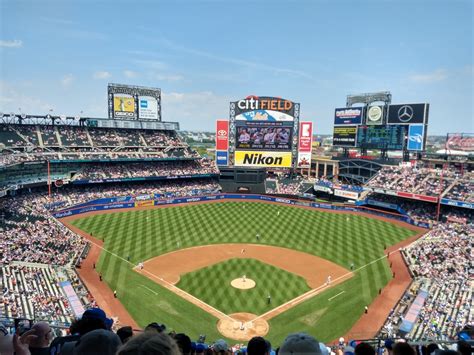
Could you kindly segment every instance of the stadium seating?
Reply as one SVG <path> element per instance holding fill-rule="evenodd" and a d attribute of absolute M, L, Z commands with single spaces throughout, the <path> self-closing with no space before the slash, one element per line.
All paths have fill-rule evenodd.
<path fill-rule="evenodd" d="M 3 317 L 45 320 L 55 325 L 70 325 L 74 319 L 74 315 L 68 300 L 58 284 L 60 280 L 56 268 L 45 265 L 40 265 L 16 264 L 0 266 L 0 284 L 3 294 L 0 298 L 0 313 Z M 85 290 L 74 271 L 68 270 L 68 276 L 73 278 L 74 286 L 79 293 L 84 295 Z M 86 307 L 92 305 L 87 297 L 82 297 L 81 299 Z"/>
<path fill-rule="evenodd" d="M 390 336 L 400 336 L 399 329 L 410 305 L 420 289 L 426 290 L 428 296 L 417 318 L 415 325 L 405 337 L 409 339 L 436 339 L 453 340 L 461 329 L 467 324 L 472 324 L 474 314 L 471 309 L 473 296 L 470 259 L 472 236 L 474 232 L 474 225 L 440 224 L 423 237 L 406 249 L 403 254 L 414 276 L 414 284 L 405 295 L 397 307 L 389 317 L 380 334 Z"/>
<path fill-rule="evenodd" d="M 455 197 L 459 197 L 464 201 L 471 199 L 472 201 L 472 196 L 468 189 L 473 184 L 472 173 L 463 174 L 453 169 L 445 170 L 413 167 L 385 166 L 368 182 L 367 187 L 372 188 L 376 188 L 394 191 L 413 193 L 430 196 Z"/>
<path fill-rule="evenodd" d="M 181 141 L 175 131 L 140 130 L 84 127 L 63 125 L 18 125 L 1 123 L 0 128 L 0 150 L 4 152 L 0 156 L 0 167 L 25 161 L 48 160 L 53 159 L 60 160 L 83 159 L 152 158 L 181 157 L 199 158 L 198 154 L 190 149 L 186 143 Z"/>

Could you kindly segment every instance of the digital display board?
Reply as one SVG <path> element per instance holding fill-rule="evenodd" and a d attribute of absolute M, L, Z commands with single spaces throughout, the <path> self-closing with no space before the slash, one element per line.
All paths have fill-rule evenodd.
<path fill-rule="evenodd" d="M 230 132 L 231 138 L 230 142 L 235 147 L 234 162 L 235 166 L 286 167 L 291 167 L 293 158 L 297 151 L 299 116 L 299 104 L 282 98 L 262 96 L 249 96 L 244 99 L 230 103 Z"/>
<path fill-rule="evenodd" d="M 275 125 L 275 123 L 256 123 L 250 122 L 243 126 L 238 126 L 237 130 L 236 149 L 267 150 L 291 150 L 292 131 L 292 127 L 287 127 L 280 125 Z"/>
<path fill-rule="evenodd" d="M 108 83 L 108 107 L 109 119 L 147 120 L 152 121 L 161 121 L 161 89 L 138 86 Z"/>
<path fill-rule="evenodd" d="M 355 147 L 357 142 L 356 138 L 357 136 L 357 126 L 344 126 L 340 127 L 334 127 L 333 136 L 333 146 L 350 147 Z"/>
<path fill-rule="evenodd" d="M 357 146 L 361 148 L 370 149 L 378 149 L 401 150 L 404 148 L 405 137 L 407 133 L 407 129 L 406 126 L 396 125 L 391 125 L 387 126 L 360 126 L 357 131 Z"/>

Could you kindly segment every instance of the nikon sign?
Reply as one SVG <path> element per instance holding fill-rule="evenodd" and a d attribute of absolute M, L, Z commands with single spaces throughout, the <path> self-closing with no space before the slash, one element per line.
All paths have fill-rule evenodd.
<path fill-rule="evenodd" d="M 272 152 L 252 151 L 235 151 L 235 166 L 256 167 L 274 167 L 287 168 L 291 167 L 292 159 L 292 152 L 278 152 L 270 151 Z"/>

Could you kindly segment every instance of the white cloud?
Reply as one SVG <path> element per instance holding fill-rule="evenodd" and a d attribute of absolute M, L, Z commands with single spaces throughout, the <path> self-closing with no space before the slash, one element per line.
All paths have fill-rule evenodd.
<path fill-rule="evenodd" d="M 210 52 L 199 50 L 194 48 L 186 47 L 164 38 L 156 39 L 160 44 L 177 51 L 217 61 L 231 64 L 247 68 L 257 69 L 261 71 L 266 71 L 271 73 L 274 75 L 286 75 L 292 77 L 298 77 L 313 81 L 314 79 L 310 73 L 304 71 L 283 67 L 278 67 L 262 63 L 237 58 L 218 55 Z"/>
<path fill-rule="evenodd" d="M 138 75 L 138 73 L 131 70 L 124 70 L 123 74 L 124 74 L 125 77 L 130 78 L 136 78 Z"/>
<path fill-rule="evenodd" d="M 63 86 L 66 87 L 71 85 L 74 80 L 74 76 L 70 73 L 63 76 L 60 81 Z"/>
<path fill-rule="evenodd" d="M 111 77 L 112 76 L 109 72 L 105 71 L 98 71 L 94 73 L 93 76 L 94 79 L 107 79 Z"/>
<path fill-rule="evenodd" d="M 410 81 L 417 83 L 432 83 L 441 81 L 445 80 L 448 76 L 448 73 L 443 69 L 438 69 L 430 73 L 424 73 L 414 74 L 409 77 Z"/>
<path fill-rule="evenodd" d="M 20 40 L 0 40 L 0 47 L 17 48 L 21 47 L 23 46 L 23 42 Z"/>

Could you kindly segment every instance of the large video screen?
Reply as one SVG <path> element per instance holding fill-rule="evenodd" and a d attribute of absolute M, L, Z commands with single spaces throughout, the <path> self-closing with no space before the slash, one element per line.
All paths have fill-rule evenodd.
<path fill-rule="evenodd" d="M 161 90 L 158 88 L 151 88 L 147 87 L 116 84 L 108 84 L 108 96 L 109 118 L 112 119 L 144 120 L 157 121 L 161 121 Z"/>
<path fill-rule="evenodd" d="M 268 150 L 291 150 L 292 135 L 292 127 L 287 127 L 280 125 L 270 124 L 272 125 L 246 123 L 246 125 L 237 127 L 236 145 L 236 149 Z"/>
<path fill-rule="evenodd" d="M 391 125 L 387 126 L 362 126 L 358 128 L 357 137 L 357 146 L 361 148 L 370 149 L 377 149 L 400 150 L 404 149 L 405 138 L 407 131 L 407 127 L 400 125 Z"/>
<path fill-rule="evenodd" d="M 234 166 L 261 167 L 277 167 L 286 168 L 291 167 L 293 158 L 296 153 L 298 137 L 296 134 L 298 129 L 299 115 L 299 104 L 281 98 L 261 96 L 250 96 L 244 99 L 230 103 L 230 114 L 231 124 L 234 128 L 231 133 L 235 145 Z"/>

